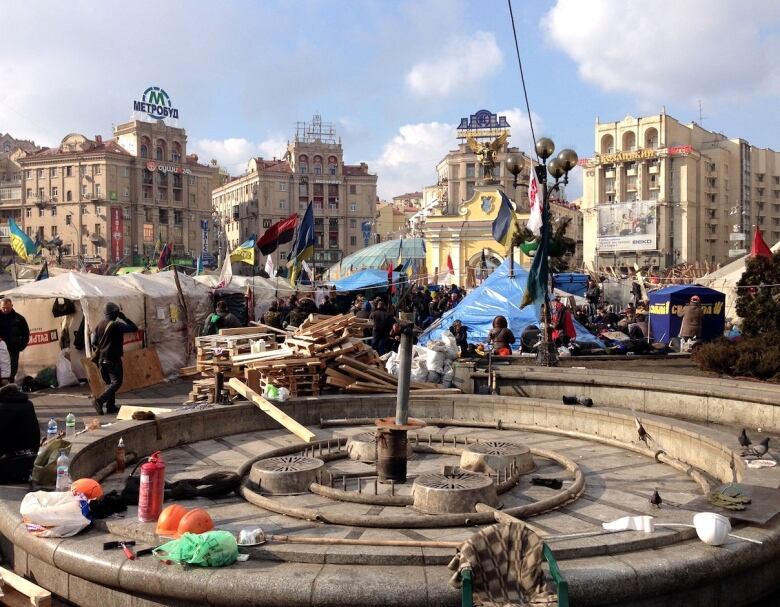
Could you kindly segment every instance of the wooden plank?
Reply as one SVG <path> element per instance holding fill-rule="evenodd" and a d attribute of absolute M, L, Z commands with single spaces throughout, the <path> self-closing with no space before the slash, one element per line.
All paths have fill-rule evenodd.
<path fill-rule="evenodd" d="M 337 368 L 343 373 L 354 376 L 359 380 L 382 387 L 386 387 L 395 390 L 397 386 L 386 381 L 384 381 L 370 374 L 355 368 L 348 365 L 342 364 Z"/>
<path fill-rule="evenodd" d="M 0 604 L 12 606 L 21 605 L 39 607 L 51 607 L 52 604 L 51 593 L 47 590 L 20 576 L 5 568 L 0 567 L 0 588 L 2 588 Z"/>
<path fill-rule="evenodd" d="M 262 329 L 286 336 L 291 334 L 290 332 L 270 326 L 257 321 L 249 321 L 253 326 L 262 328 Z"/>
<path fill-rule="evenodd" d="M 231 388 L 255 404 L 260 410 L 268 415 L 278 422 L 288 430 L 306 442 L 312 442 L 315 438 L 315 434 L 289 416 L 237 378 L 233 378 L 227 383 Z"/>
<path fill-rule="evenodd" d="M 258 327 L 239 327 L 235 328 L 219 329 L 219 336 L 236 336 L 234 335 L 248 336 L 269 337 L 268 332 L 260 331 L 259 332 Z"/>
<path fill-rule="evenodd" d="M 125 351 L 123 358 L 123 383 L 119 390 L 118 394 L 161 383 L 164 379 L 159 358 L 154 347 Z M 88 358 L 83 358 L 81 362 L 85 370 L 92 395 L 96 397 L 105 390 L 105 386 L 97 366 Z"/>
<path fill-rule="evenodd" d="M 231 362 L 236 365 L 249 364 L 256 362 L 269 360 L 282 359 L 292 356 L 294 353 L 292 349 L 285 347 L 258 353 L 251 353 L 236 355 L 231 358 Z"/>

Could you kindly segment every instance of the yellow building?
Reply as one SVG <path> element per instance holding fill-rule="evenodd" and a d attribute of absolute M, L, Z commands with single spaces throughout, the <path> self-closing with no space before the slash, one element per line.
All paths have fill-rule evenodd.
<path fill-rule="evenodd" d="M 507 253 L 504 247 L 492 237 L 492 224 L 498 213 L 501 202 L 501 188 L 497 186 L 476 186 L 473 196 L 461 206 L 455 214 L 428 217 L 421 227 L 423 237 L 426 243 L 426 262 L 431 282 L 451 282 L 471 288 L 481 276 L 483 252 L 488 272 L 502 263 Z M 515 253 L 515 262 L 519 265 L 529 266 L 531 261 L 516 248 Z M 528 218 L 528 213 L 522 211 L 516 214 L 520 225 L 524 225 Z M 448 256 L 452 261 L 454 276 L 448 277 Z"/>
<path fill-rule="evenodd" d="M 375 243 L 391 240 L 403 237 L 407 233 L 408 219 L 408 215 L 394 204 L 388 203 L 379 203 L 376 208 L 376 214 L 373 233 Z"/>

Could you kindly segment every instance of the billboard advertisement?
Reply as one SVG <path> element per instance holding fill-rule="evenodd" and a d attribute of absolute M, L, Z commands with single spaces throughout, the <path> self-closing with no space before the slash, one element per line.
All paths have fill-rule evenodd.
<path fill-rule="evenodd" d="M 118 262 L 122 260 L 124 256 L 124 221 L 123 212 L 120 207 L 111 207 L 111 261 Z"/>
<path fill-rule="evenodd" d="M 655 250 L 657 233 L 656 210 L 656 201 L 635 201 L 621 203 L 607 204 L 598 206 L 598 251 L 634 251 Z"/>

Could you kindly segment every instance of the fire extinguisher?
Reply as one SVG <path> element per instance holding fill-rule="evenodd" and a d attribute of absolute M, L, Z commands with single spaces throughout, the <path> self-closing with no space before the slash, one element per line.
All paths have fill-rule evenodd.
<path fill-rule="evenodd" d="M 138 519 L 142 522 L 156 522 L 163 508 L 165 475 L 165 465 L 160 456 L 159 451 L 152 454 L 141 467 L 138 512 Z"/>

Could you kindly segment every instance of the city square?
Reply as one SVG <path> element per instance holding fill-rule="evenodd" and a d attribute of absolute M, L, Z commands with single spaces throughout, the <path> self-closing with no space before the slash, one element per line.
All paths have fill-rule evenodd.
<path fill-rule="evenodd" d="M 13 43 L 37 17 L 41 31 L 108 24 L 113 8 L 9 2 L 2 7 L 17 28 L 0 71 L 0 134 L 0 605 L 75 606 L 519 605 L 741 606 L 778 605 L 780 543 L 780 157 L 777 127 L 761 118 L 779 91 L 776 71 L 744 69 L 746 53 L 769 57 L 780 26 L 777 8 L 757 0 L 762 17 L 737 18 L 741 6 L 727 1 L 709 21 L 668 20 L 671 3 L 554 0 L 538 5 L 510 0 L 479 5 L 470 1 L 336 5 L 232 2 L 222 6 L 141 3 L 126 16 L 126 36 L 175 45 L 184 54 L 178 71 L 143 64 L 123 47 L 112 58 L 86 37 L 62 55 L 50 39 L 22 54 Z M 106 84 L 79 97 L 71 85 L 90 82 L 90 70 L 102 70 Z M 692 49 L 683 65 L 675 48 L 686 36 Z M 150 10 L 168 32 L 143 26 Z M 42 60 L 55 67 L 48 82 L 40 79 Z M 674 8 L 692 20 L 705 7 Z"/>

